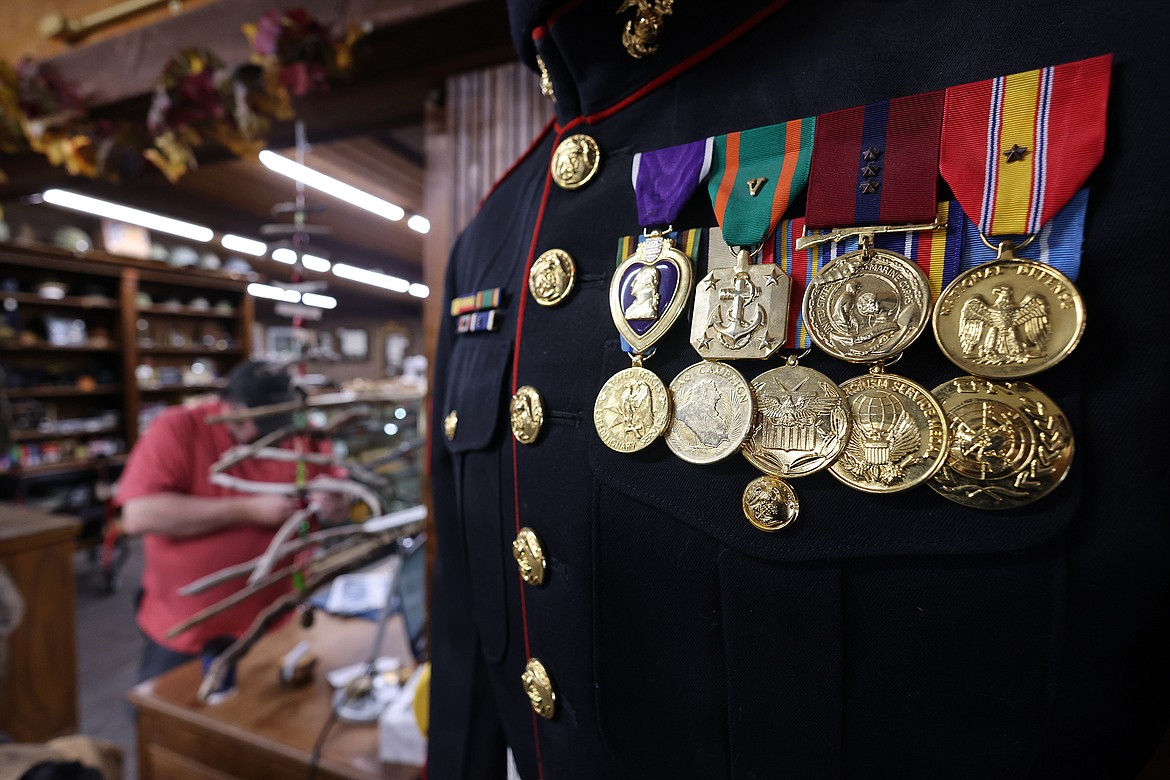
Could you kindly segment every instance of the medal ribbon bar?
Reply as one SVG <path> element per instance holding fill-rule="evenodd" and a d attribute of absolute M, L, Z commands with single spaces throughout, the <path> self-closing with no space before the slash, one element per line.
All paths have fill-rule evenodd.
<path fill-rule="evenodd" d="M 936 91 L 834 112 L 817 117 L 808 188 L 806 223 L 810 228 L 930 222 L 934 218 L 937 200 L 938 158 L 943 112 L 943 91 Z"/>
<path fill-rule="evenodd" d="M 1106 112 L 1112 56 L 1103 56 L 953 87 L 946 89 L 939 170 L 963 208 L 985 236 L 1035 234 L 1071 200 L 1100 161 L 1104 150 Z"/>

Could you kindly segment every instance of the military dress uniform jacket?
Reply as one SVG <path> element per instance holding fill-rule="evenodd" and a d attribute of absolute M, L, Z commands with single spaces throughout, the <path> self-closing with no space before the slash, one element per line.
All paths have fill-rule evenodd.
<path fill-rule="evenodd" d="M 545 62 L 556 94 L 556 121 L 496 187 L 454 247 L 446 280 L 446 298 L 503 287 L 502 322 L 498 331 L 456 335 L 453 320 L 442 327 L 435 370 L 432 464 L 438 546 L 432 633 L 434 668 L 429 765 L 431 779 L 502 777 L 506 743 L 524 779 L 691 778 L 1131 778 L 1140 771 L 1167 727 L 1170 432 L 1163 399 L 1169 354 L 1163 334 L 1165 231 L 1170 215 L 1167 12 L 1163 3 L 977 2 L 675 2 L 655 54 L 635 60 L 622 47 L 618 0 L 550 4 L 531 0 L 512 6 L 522 59 Z M 640 233 L 630 173 L 633 153 L 1110 52 L 1114 57 L 1105 158 L 1091 178 L 1080 288 L 1087 302 L 1088 330 L 1073 356 L 1029 380 L 1053 398 L 1072 420 L 1077 447 L 1069 479 L 1048 497 L 1021 509 L 989 513 L 958 506 L 923 486 L 895 495 L 867 495 L 845 487 L 826 472 L 796 480 L 801 517 L 781 533 L 763 534 L 743 519 L 740 494 L 757 471 L 738 455 L 705 467 L 676 459 L 661 441 L 636 454 L 613 453 L 600 442 L 592 423 L 593 402 L 606 379 L 629 364 L 607 309 L 618 238 Z M 556 307 L 535 306 L 525 280 L 534 257 L 554 247 L 571 254 L 578 270 L 574 291 Z M 592 181 L 571 192 L 551 183 L 549 162 L 559 140 L 586 133 L 600 146 L 601 165 Z M 896 369 L 929 388 L 961 374 L 924 333 Z M 544 424 L 534 444 L 517 443 L 509 430 L 509 398 L 523 384 L 543 395 Z M 666 382 L 696 360 L 683 319 L 668 333 L 646 365 Z M 543 585 L 522 583 L 510 548 L 521 526 L 539 534 L 547 564 Z M 535 715 L 520 681 L 528 658 L 540 658 L 556 690 L 553 719 Z M 841 381 L 864 371 L 815 351 L 801 363 Z M 683 210 L 677 229 L 716 224 L 702 192 Z M 779 362 L 736 361 L 748 379 Z M 454 411 L 458 419 L 449 439 L 442 423 Z"/>

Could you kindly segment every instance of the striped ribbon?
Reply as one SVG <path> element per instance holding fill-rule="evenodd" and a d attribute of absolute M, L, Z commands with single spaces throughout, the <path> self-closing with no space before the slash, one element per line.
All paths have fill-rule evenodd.
<path fill-rule="evenodd" d="M 495 309 L 491 310 L 470 313 L 458 316 L 456 327 L 456 333 L 461 334 L 479 332 L 495 331 L 499 329 L 503 314 L 502 310 Z"/>
<path fill-rule="evenodd" d="M 502 288 L 490 288 L 471 294 L 454 298 L 451 302 L 451 316 L 455 317 L 472 312 L 498 308 L 502 299 Z"/>
<path fill-rule="evenodd" d="M 1016 256 L 1049 264 L 1075 282 L 1079 274 L 1085 221 L 1089 190 L 1085 188 L 1080 191 L 1050 220 L 1041 228 L 1035 239 L 1027 247 L 1013 251 Z M 996 253 L 982 242 L 977 225 L 964 215 L 958 204 L 954 202 L 951 212 L 960 218 L 953 220 L 963 225 L 959 265 L 959 272 L 964 271 L 995 259 Z"/>
<path fill-rule="evenodd" d="M 687 256 L 694 266 L 698 261 L 703 229 L 691 229 L 683 231 L 673 231 L 662 235 L 672 239 L 675 248 Z M 644 234 L 628 236 L 619 239 L 616 257 L 616 265 L 620 265 L 637 251 L 637 247 L 648 237 Z M 620 336 L 622 351 L 629 353 L 634 351 L 632 347 L 624 338 Z M 644 354 L 652 354 L 652 351 Z"/>
<path fill-rule="evenodd" d="M 714 137 L 714 159 L 708 189 L 715 215 L 727 242 L 733 246 L 755 247 L 761 244 L 795 198 L 807 184 L 816 120 L 810 118 Z M 766 179 L 753 195 L 748 182 L 757 179 Z"/>
<path fill-rule="evenodd" d="M 1110 55 L 1103 56 L 948 88 L 945 95 L 940 170 L 959 202 L 985 236 L 1035 234 L 1071 200 L 1103 157 L 1106 111 L 1112 60 Z"/>
<path fill-rule="evenodd" d="M 928 223 L 934 219 L 937 200 L 938 162 L 944 92 L 935 91 L 833 112 L 817 117 L 808 188 L 806 219 L 810 227 L 828 227 Z"/>

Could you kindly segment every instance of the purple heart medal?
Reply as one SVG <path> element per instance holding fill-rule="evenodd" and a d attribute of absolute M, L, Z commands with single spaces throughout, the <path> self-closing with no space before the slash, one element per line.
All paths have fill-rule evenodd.
<path fill-rule="evenodd" d="M 619 265 L 610 283 L 610 314 L 628 349 L 633 365 L 610 378 L 599 391 L 594 410 L 594 425 L 602 441 L 613 450 L 627 453 L 644 449 L 667 430 L 672 415 L 668 389 L 654 373 L 641 365 L 657 342 L 677 320 L 689 299 L 693 276 L 690 258 L 673 244 L 671 224 L 702 181 L 710 165 L 710 142 L 705 140 L 634 156 L 632 180 L 641 224 L 646 229 L 636 251 Z"/>

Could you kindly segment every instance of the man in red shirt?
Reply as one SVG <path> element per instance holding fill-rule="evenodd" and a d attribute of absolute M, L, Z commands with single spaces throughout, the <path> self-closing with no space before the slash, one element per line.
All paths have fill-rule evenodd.
<path fill-rule="evenodd" d="M 272 417 L 208 425 L 206 418 L 215 413 L 291 400 L 290 375 L 253 360 L 233 368 L 219 400 L 191 407 L 171 407 L 159 415 L 134 446 L 122 475 L 117 495 L 125 533 L 144 535 L 145 566 L 136 621 L 147 639 L 138 675 L 141 682 L 197 656 L 211 638 L 241 635 L 266 606 L 290 588 L 288 583 L 274 585 L 172 639 L 165 638 L 168 628 L 239 590 L 244 580 L 225 583 L 193 596 L 179 595 L 178 588 L 214 571 L 255 558 L 264 552 L 278 527 L 298 509 L 294 497 L 246 494 L 212 484 L 209 467 L 231 446 L 252 441 L 287 421 Z M 296 463 L 247 459 L 226 472 L 247 480 L 288 483 L 296 481 Z M 325 520 L 337 520 L 344 514 L 348 501 L 339 494 L 321 494 L 310 497 L 322 506 Z M 309 478 L 330 470 L 309 465 Z"/>

